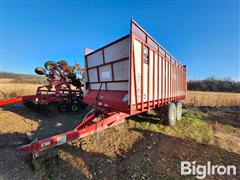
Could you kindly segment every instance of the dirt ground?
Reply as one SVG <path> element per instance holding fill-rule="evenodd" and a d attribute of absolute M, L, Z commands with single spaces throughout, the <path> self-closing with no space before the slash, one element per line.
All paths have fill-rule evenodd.
<path fill-rule="evenodd" d="M 21 152 L 16 150 L 16 146 L 22 144 L 27 143 L 26 136 L 33 135 L 38 133 L 53 132 L 48 127 L 62 131 L 62 126 L 69 126 L 70 129 L 75 126 L 72 120 L 80 119 L 80 114 L 60 114 L 52 118 L 47 117 L 39 113 L 25 107 L 21 105 L 13 105 L 0 109 L 1 118 L 0 129 L 0 179 L 185 179 L 186 177 L 180 175 L 180 162 L 183 160 L 196 161 L 200 164 L 205 164 L 210 160 L 212 164 L 227 165 L 229 164 L 238 166 L 238 172 L 237 176 L 208 176 L 207 179 L 239 179 L 240 157 L 240 107 L 185 107 L 183 119 L 174 127 L 165 126 L 157 120 L 160 117 L 153 113 L 144 114 L 132 117 L 122 124 L 84 138 L 73 144 L 70 143 L 59 147 L 54 150 L 58 153 L 54 158 L 41 160 L 41 166 L 40 170 L 34 172 L 32 166 L 30 156 Z M 194 179 L 194 176 L 186 176 L 190 179 Z"/>

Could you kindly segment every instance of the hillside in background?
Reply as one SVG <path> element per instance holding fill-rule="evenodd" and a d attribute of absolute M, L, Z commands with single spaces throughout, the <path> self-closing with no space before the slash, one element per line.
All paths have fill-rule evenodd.
<path fill-rule="evenodd" d="M 16 79 L 21 78 L 39 78 L 40 76 L 32 74 L 22 74 L 18 73 L 6 72 L 2 71 L 4 72 L 0 72 L 0 78 L 14 78 L 12 79 L 18 78 Z"/>
<path fill-rule="evenodd" d="M 5 79 L 5 80 L 7 79 L 9 83 L 24 83 L 37 84 L 41 84 L 46 82 L 46 78 L 45 76 L 41 76 L 32 74 L 23 74 L 8 72 L 0 72 L 0 79 Z"/>

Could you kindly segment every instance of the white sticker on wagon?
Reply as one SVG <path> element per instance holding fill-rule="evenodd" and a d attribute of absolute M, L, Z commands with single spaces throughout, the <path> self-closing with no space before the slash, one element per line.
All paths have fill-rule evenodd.
<path fill-rule="evenodd" d="M 59 136 L 57 139 L 57 145 L 60 145 L 66 143 L 67 139 L 66 135 L 62 135 L 64 136 Z"/>
<path fill-rule="evenodd" d="M 41 143 L 41 147 L 45 147 L 50 145 L 50 141 L 45 142 Z"/>

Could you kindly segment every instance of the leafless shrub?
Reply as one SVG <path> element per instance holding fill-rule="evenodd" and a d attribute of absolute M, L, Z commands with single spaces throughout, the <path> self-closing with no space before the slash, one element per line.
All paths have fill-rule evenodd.
<path fill-rule="evenodd" d="M 230 79 L 222 79 L 222 80 L 211 77 L 204 80 L 192 80 L 188 81 L 188 90 L 199 91 L 203 91 L 220 92 L 232 92 L 239 93 L 240 91 L 240 82 L 238 81 L 234 81 Z"/>

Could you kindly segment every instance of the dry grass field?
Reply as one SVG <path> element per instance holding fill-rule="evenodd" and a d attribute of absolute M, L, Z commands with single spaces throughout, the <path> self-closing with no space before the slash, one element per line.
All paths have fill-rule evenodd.
<path fill-rule="evenodd" d="M 233 93 L 217 92 L 213 92 L 195 91 L 188 91 L 187 93 L 187 97 L 184 103 L 187 104 L 198 106 L 240 106 L 240 93 Z"/>
<path fill-rule="evenodd" d="M 17 83 L 13 80 L 15 79 L 4 78 L 1 78 L 0 81 L 0 99 L 9 98 L 10 98 L 23 95 L 31 95 L 35 94 L 35 92 L 39 84 L 21 83 Z"/>
<path fill-rule="evenodd" d="M 194 91 L 188 91 L 187 98 L 184 102 L 187 108 L 183 109 L 183 119 L 174 126 L 167 126 L 161 123 L 161 119 L 154 112 L 132 117 L 122 124 L 84 138 L 74 144 L 70 143 L 58 148 L 57 164 L 52 164 L 47 161 L 42 160 L 43 169 L 39 172 L 33 171 L 30 161 L 29 156 L 21 154 L 16 148 L 20 140 L 25 139 L 27 134 L 36 135 L 41 132 L 46 132 L 50 126 L 55 129 L 60 129 L 72 119 L 77 123 L 80 118 L 80 113 L 73 114 L 69 113 L 63 114 L 59 113 L 54 117 L 48 117 L 40 113 L 21 105 L 17 106 L 11 105 L 5 108 L 0 108 L 0 179 L 100 179 L 194 179 L 193 176 L 184 177 L 180 175 L 180 164 L 182 160 L 196 161 L 201 164 L 205 164 L 209 161 L 214 164 L 236 165 L 239 170 L 240 160 L 240 111 L 239 104 L 240 94 L 234 93 L 200 92 Z M 0 99 L 9 98 L 20 95 L 25 95 L 34 94 L 38 85 L 26 83 L 13 83 L 13 80 L 6 79 L 1 82 L 0 89 L 5 95 L 1 94 Z M 240 171 L 238 171 L 236 176 L 207 176 L 207 179 L 240 179 Z"/>
<path fill-rule="evenodd" d="M 188 105 L 203 106 L 239 106 L 240 104 L 240 93 L 234 93 L 214 92 L 194 91 L 188 91 L 186 100 L 184 100 L 184 103 Z M 3 79 L 0 79 L 0 99 L 3 99 L 5 94 L 5 98 L 11 98 L 16 96 L 25 95 L 30 95 L 35 94 L 36 89 L 39 85 L 40 84 L 22 83 L 13 83 L 16 82 L 12 79 L 1 78 Z"/>

